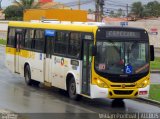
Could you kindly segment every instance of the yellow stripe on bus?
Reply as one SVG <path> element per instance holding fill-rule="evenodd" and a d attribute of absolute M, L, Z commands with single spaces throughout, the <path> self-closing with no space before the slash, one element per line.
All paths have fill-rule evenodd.
<path fill-rule="evenodd" d="M 16 52 L 16 48 L 6 47 L 6 54 L 17 55 L 18 55 L 25 58 L 30 58 L 35 59 L 35 52 L 24 50 L 20 50 L 20 52 Z"/>

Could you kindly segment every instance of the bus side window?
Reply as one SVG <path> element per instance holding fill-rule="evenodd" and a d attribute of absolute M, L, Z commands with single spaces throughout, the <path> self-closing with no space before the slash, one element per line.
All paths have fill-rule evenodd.
<path fill-rule="evenodd" d="M 44 51 L 44 30 L 37 29 L 36 31 L 35 29 L 35 36 L 33 44 L 34 48 L 36 51 L 40 51 L 40 52 Z"/>
<path fill-rule="evenodd" d="M 78 58 L 80 57 L 81 49 L 81 41 L 80 43 L 81 39 L 81 33 L 75 32 L 71 32 L 70 35 L 69 44 L 68 51 L 68 55 L 73 57 Z"/>
<path fill-rule="evenodd" d="M 57 33 L 57 37 L 55 38 L 55 42 L 54 53 L 61 54 L 62 55 L 66 55 L 67 54 L 68 44 L 69 33 L 64 31 L 58 31 Z"/>
<path fill-rule="evenodd" d="M 15 47 L 15 33 L 16 29 L 14 28 L 9 28 L 8 30 L 8 34 L 7 45 L 13 47 Z"/>
<path fill-rule="evenodd" d="M 32 43 L 33 38 L 34 40 L 34 30 L 32 29 L 26 29 L 25 40 L 25 48 L 30 49 L 31 49 Z"/>

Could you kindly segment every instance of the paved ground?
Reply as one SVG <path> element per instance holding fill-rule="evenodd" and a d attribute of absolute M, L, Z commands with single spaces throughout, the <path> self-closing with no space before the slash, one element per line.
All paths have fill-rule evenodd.
<path fill-rule="evenodd" d="M 160 57 L 160 48 L 155 48 L 155 57 Z"/>
<path fill-rule="evenodd" d="M 151 76 L 151 83 L 154 84 L 160 84 L 160 73 L 152 73 Z"/>
<path fill-rule="evenodd" d="M 88 114 L 93 113 L 97 114 L 98 113 L 125 112 L 123 113 L 132 112 L 146 112 L 150 113 L 152 112 L 156 113 L 159 112 L 160 114 L 160 109 L 159 107 L 144 103 L 145 102 L 138 102 L 133 100 L 129 100 L 127 99 L 122 102 L 117 104 L 113 101 L 109 99 L 99 99 L 93 100 L 84 98 L 79 102 L 70 100 L 65 92 L 61 91 L 57 91 L 59 90 L 54 88 L 50 89 L 47 89 L 43 87 L 39 88 L 35 87 L 27 87 L 24 81 L 24 78 L 19 76 L 19 75 L 11 73 L 4 65 L 5 56 L 4 55 L 4 51 L 5 51 L 3 47 L 0 47 L 0 105 L 1 109 L 8 109 L 18 113 L 46 113 L 51 113 L 59 117 L 60 116 L 70 119 L 70 118 L 90 118 L 93 116 L 95 117 L 97 115 L 88 115 L 88 117 L 86 117 L 87 115 Z M 81 114 L 85 114 L 85 117 L 84 117 L 78 116 Z M 39 115 L 39 116 L 43 117 L 46 114 Z M 31 116 L 35 119 L 34 114 Z M 154 75 L 151 76 L 154 77 Z"/>

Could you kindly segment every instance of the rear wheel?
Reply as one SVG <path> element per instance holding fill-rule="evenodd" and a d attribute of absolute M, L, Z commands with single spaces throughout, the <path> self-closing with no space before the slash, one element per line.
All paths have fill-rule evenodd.
<path fill-rule="evenodd" d="M 72 77 L 69 82 L 68 89 L 69 97 L 74 100 L 80 100 L 81 96 L 76 93 L 76 86 L 75 79 Z"/>

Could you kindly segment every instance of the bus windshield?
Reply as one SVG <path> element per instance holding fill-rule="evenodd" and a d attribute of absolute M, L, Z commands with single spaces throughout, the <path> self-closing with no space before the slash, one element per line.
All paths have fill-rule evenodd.
<path fill-rule="evenodd" d="M 98 40 L 96 44 L 97 46 L 97 53 L 95 57 L 95 69 L 100 72 L 111 74 L 115 74 L 126 75 L 143 73 L 147 72 L 149 69 L 149 63 L 148 52 L 149 46 L 148 42 L 140 42 L 136 41 L 124 42 L 118 42 L 109 40 L 105 41 Z"/>

